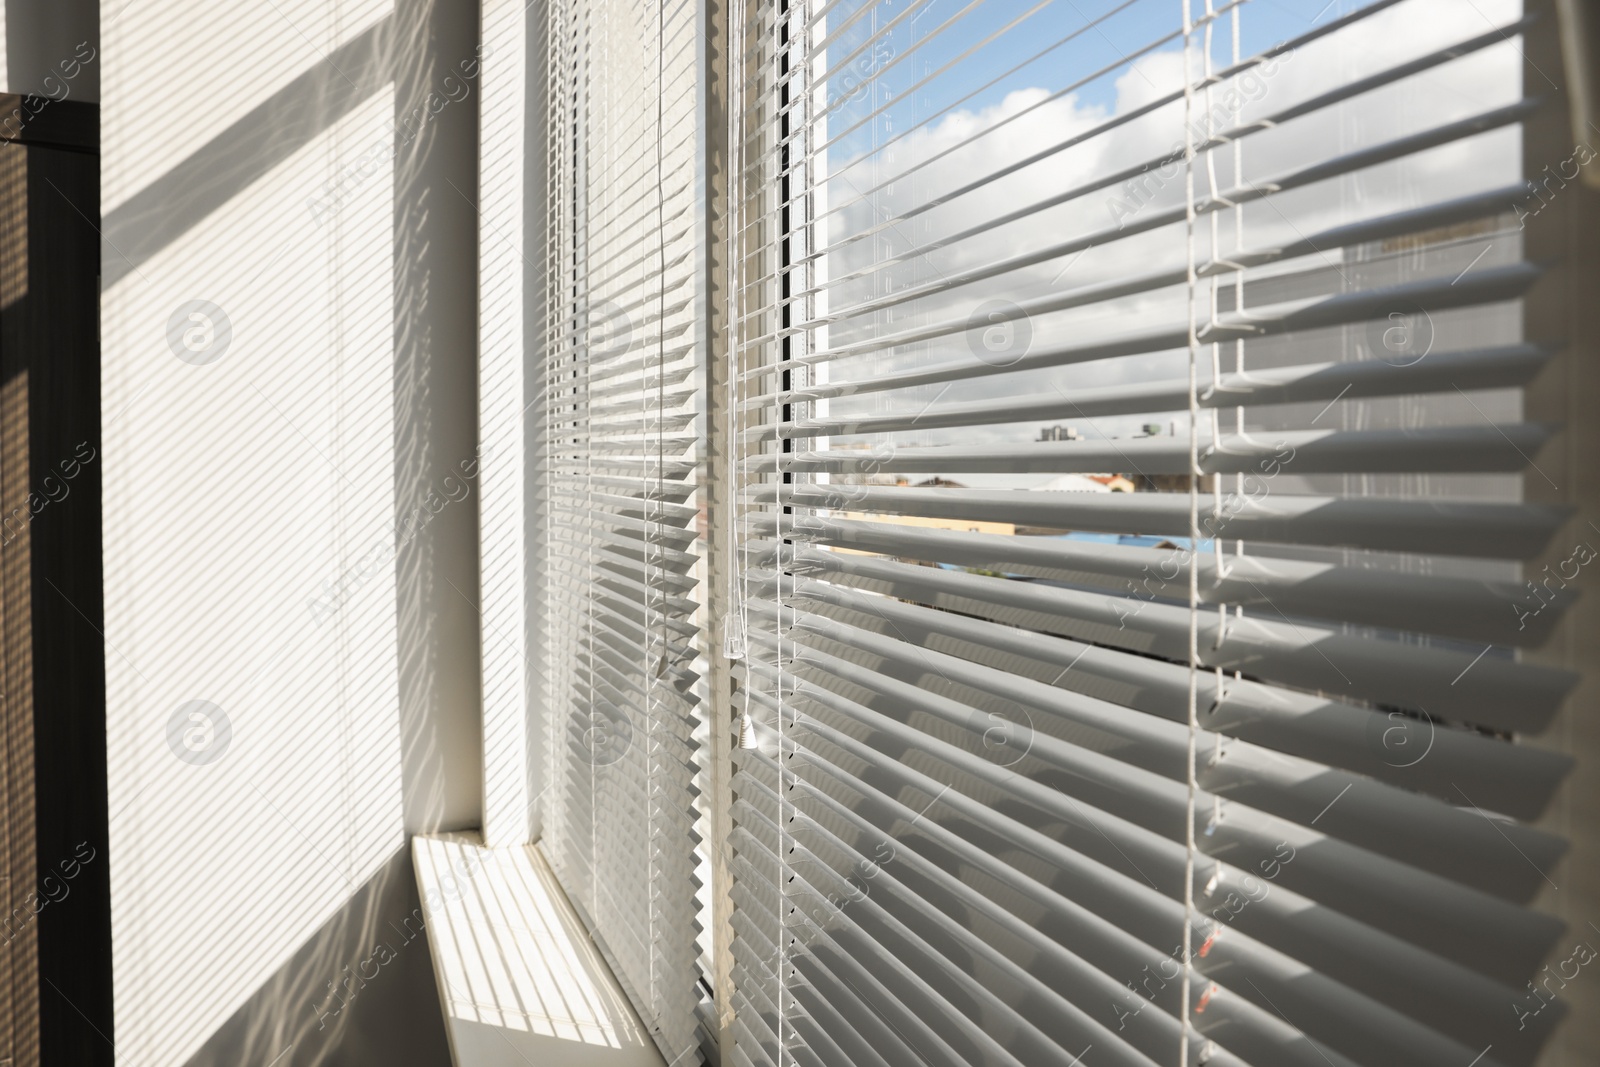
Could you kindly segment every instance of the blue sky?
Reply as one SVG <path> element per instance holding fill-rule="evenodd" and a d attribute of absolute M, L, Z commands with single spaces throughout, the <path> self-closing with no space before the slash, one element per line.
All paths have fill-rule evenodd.
<path fill-rule="evenodd" d="M 845 137 L 845 155 L 852 156 L 872 145 L 872 131 L 899 130 L 958 100 L 994 77 L 1113 11 L 1107 19 L 959 104 L 969 112 L 995 106 L 1009 93 L 1026 88 L 1059 89 L 1179 28 L 1181 16 L 1180 0 L 1138 0 L 1121 10 L 1124 0 L 1054 0 L 918 90 L 913 99 L 898 99 L 867 125 Z M 957 19 L 970 0 L 932 0 L 879 40 L 830 81 L 830 97 L 849 97 L 831 121 L 832 130 L 843 130 L 873 110 L 863 84 L 874 75 L 877 104 L 893 98 L 1035 6 L 1031 0 L 985 0 Z M 1341 12 L 1361 5 L 1353 0 L 1253 0 L 1241 8 L 1241 51 L 1247 56 L 1337 17 Z M 849 29 L 828 51 L 834 63 L 906 10 L 905 0 L 865 0 L 860 4 L 844 4 L 828 22 L 836 27 L 848 13 L 870 5 L 874 10 Z M 1116 81 L 1130 66 L 1125 63 L 1077 90 L 1079 105 L 1114 110 Z M 1214 54 L 1219 65 L 1231 56 L 1231 16 L 1222 17 L 1215 35 Z M 1203 0 L 1191 0 L 1195 13 L 1203 12 Z M 1176 42 L 1162 50 L 1178 51 Z"/>
<path fill-rule="evenodd" d="M 932 0 L 892 30 L 872 60 L 852 70 L 880 78 L 828 117 L 828 135 L 841 138 L 824 163 L 830 311 L 864 302 L 870 308 L 830 326 L 826 344 L 852 345 L 881 330 L 959 321 L 988 300 L 1026 301 L 1135 272 L 1180 268 L 1186 253 L 1181 225 L 1096 242 L 1083 251 L 916 298 L 884 302 L 884 298 L 960 270 L 1081 235 L 1100 233 L 1124 218 L 1109 211 L 1118 190 L 1097 191 L 1027 212 L 1065 189 L 1158 157 L 1182 136 L 1181 114 L 1152 114 L 923 210 L 915 204 L 1099 127 L 1102 117 L 1147 100 L 1180 84 L 1178 40 L 1140 59 L 1135 74 L 1123 58 L 1180 26 L 1180 0 L 1055 0 L 970 56 L 963 53 L 1032 7 L 1030 0 L 985 0 L 957 19 L 970 0 Z M 1428 125 L 1496 107 L 1519 94 L 1520 67 L 1513 43 L 1500 44 L 1248 139 L 1244 160 L 1246 176 L 1257 179 Z M 1268 248 L 1297 234 L 1503 185 L 1516 174 L 1517 130 L 1501 130 L 1277 197 L 1270 206 L 1251 207 L 1244 245 Z M 1515 18 L 1517 0 L 1408 0 L 1326 44 L 1307 49 L 1268 78 L 1274 109 L 1309 98 L 1335 80 L 1382 71 L 1447 44 L 1466 40 Z M 1180 348 L 971 380 L 947 395 L 939 388 L 870 391 L 830 402 L 835 418 L 912 411 L 968 401 L 995 401 L 1185 375 L 1188 350 Z M 1186 294 L 1180 286 L 1029 318 L 1028 344 L 1082 343 L 1124 332 L 1128 316 L 1164 326 L 1187 321 Z M 1373 0 L 1252 0 L 1242 8 L 1241 54 L 1247 57 L 1370 4 Z M 942 336 L 837 361 L 829 373 L 875 377 L 923 361 L 946 362 L 967 357 L 961 339 Z M 954 440 L 1032 440 L 1038 426 L 1024 423 L 910 432 L 904 444 L 942 444 Z M 830 50 L 834 62 L 906 10 L 908 0 L 876 0 Z M 1131 436 L 1146 422 L 1165 420 L 1155 414 L 1100 419 L 1078 429 L 1087 436 Z M 1113 17 L 988 88 L 985 82 L 1109 12 Z M 1213 39 L 1214 64 L 1231 61 L 1231 18 L 1223 16 Z M 1070 99 L 1046 103 L 1039 98 L 1110 67 Z M 1181 202 L 1181 184 L 1156 184 L 1152 202 L 1169 207 Z M 1224 188 L 1233 180 L 1230 153 L 1222 153 L 1216 170 Z M 1234 239 L 1230 215 L 1217 240 L 1225 251 Z M 1331 359 L 1343 351 L 1339 338 L 1323 338 Z M 941 72 L 910 97 L 907 88 L 931 72 Z M 981 223 L 1014 213 L 1019 217 L 986 230 Z M 1320 256 L 1294 270 L 1338 263 Z M 1279 358 L 1269 343 L 1251 358 Z M 847 135 L 877 105 L 884 111 Z M 836 95 L 850 86 L 839 77 L 831 87 Z"/>

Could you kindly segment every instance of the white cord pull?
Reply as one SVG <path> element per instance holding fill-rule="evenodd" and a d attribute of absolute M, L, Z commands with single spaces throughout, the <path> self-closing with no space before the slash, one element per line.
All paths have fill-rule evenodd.
<path fill-rule="evenodd" d="M 747 650 L 747 635 L 742 615 L 734 613 L 725 622 L 722 652 L 723 657 L 728 660 L 744 660 Z"/>

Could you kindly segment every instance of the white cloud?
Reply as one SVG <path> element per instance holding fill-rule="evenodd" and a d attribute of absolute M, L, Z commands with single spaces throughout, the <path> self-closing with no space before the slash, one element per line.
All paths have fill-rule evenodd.
<path fill-rule="evenodd" d="M 845 163 L 835 148 L 828 202 L 846 206 L 831 216 L 830 241 L 848 241 L 828 263 L 835 279 L 899 257 L 900 261 L 830 288 L 834 309 L 949 278 L 957 272 L 1114 226 L 1183 203 L 1184 177 L 1144 182 L 1143 189 L 1107 188 L 998 227 L 983 224 L 1103 175 L 1144 162 L 1183 143 L 1183 103 L 1154 111 L 914 217 L 886 226 L 915 206 L 1137 108 L 1182 85 L 1183 53 L 1171 49 L 1146 55 L 1115 76 L 1113 111 L 1072 94 L 1050 101 L 1047 86 L 1017 89 L 990 107 L 958 110 L 894 139 L 882 151 Z M 1519 92 L 1521 55 L 1509 41 L 1243 140 L 1244 180 L 1260 183 L 1303 166 L 1509 103 Z M 1520 171 L 1518 131 L 1506 129 L 1287 193 L 1244 208 L 1244 246 L 1272 246 L 1327 227 L 1510 183 Z M 1212 93 L 1209 105 L 1224 120 L 1236 86 L 1246 122 L 1515 19 L 1516 0 L 1477 0 L 1474 8 L 1448 0 L 1410 0 Z M 956 289 L 834 327 L 829 343 L 842 344 L 918 324 L 964 317 L 987 299 L 1021 301 L 1186 262 L 1181 223 Z M 962 382 L 940 402 L 1014 396 L 1185 373 L 1186 353 L 1172 352 Z M 1185 321 L 1188 305 L 1181 287 L 1033 319 L 1033 347 Z M 968 341 L 959 335 L 840 365 L 840 373 L 882 373 L 911 364 L 965 357 Z M 834 401 L 834 413 L 921 408 L 939 389 Z M 924 433 L 918 441 L 1017 439 L 1032 426 Z M 1219 193 L 1234 185 L 1231 149 L 1214 152 Z M 1095 420 L 1105 434 L 1122 435 L 1148 419 Z M 1223 254 L 1233 248 L 1234 215 L 1225 211 L 1218 219 Z M 1210 220 L 1201 220 L 1197 241 L 1202 259 L 1210 245 Z M 982 71 L 944 91 L 950 97 L 990 74 Z M 1196 167 L 1196 195 L 1207 192 L 1208 168 Z M 943 247 L 931 247 L 971 227 L 983 231 Z M 909 109 L 894 105 L 888 116 L 904 127 Z M 1203 96 L 1196 98 L 1196 122 L 1209 106 Z"/>

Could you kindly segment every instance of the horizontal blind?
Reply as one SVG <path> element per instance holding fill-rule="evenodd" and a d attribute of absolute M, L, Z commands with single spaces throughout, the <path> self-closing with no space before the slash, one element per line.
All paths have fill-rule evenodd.
<path fill-rule="evenodd" d="M 554 0 L 547 7 L 549 50 L 542 76 L 548 78 L 548 272 L 539 279 L 547 314 L 536 399 L 542 436 L 534 471 L 540 586 L 537 662 L 547 758 L 543 847 L 561 882 L 669 1063 L 699 1063 L 694 778 L 700 758 L 695 740 L 698 621 L 695 596 L 701 391 L 694 329 L 695 274 L 697 42 L 696 5 L 604 0 Z"/>
<path fill-rule="evenodd" d="M 732 597 L 743 738 L 734 777 L 734 1063 L 741 1065 L 1528 1065 L 1564 1009 L 1531 986 L 1563 927 L 1531 906 L 1565 843 L 1533 826 L 1569 767 L 1568 758 L 1518 741 L 1548 724 L 1575 679 L 1518 659 L 1545 639 L 1565 604 L 1523 578 L 1520 563 L 1550 546 L 1569 514 L 1522 498 L 1557 427 L 1523 421 L 1521 390 L 1556 353 L 1521 340 L 1519 300 L 1549 267 L 1521 257 L 1520 124 L 1539 103 L 1522 92 L 1520 4 L 1426 0 L 1260 5 L 1215 0 L 1004 5 L 956 0 L 785 0 L 735 8 L 733 286 L 738 578 Z"/>

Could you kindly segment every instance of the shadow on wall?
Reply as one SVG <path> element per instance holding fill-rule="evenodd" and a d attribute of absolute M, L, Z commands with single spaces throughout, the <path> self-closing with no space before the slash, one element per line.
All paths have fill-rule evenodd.
<path fill-rule="evenodd" d="M 437 993 L 424 919 L 408 848 L 401 848 L 367 884 L 211 1037 L 185 1067 L 319 1067 L 324 1064 L 447 1065 L 451 1061 L 442 1014 L 436 1009 Z"/>
<path fill-rule="evenodd" d="M 476 459 L 475 343 L 476 299 L 476 103 L 464 73 L 477 56 L 476 23 L 460 26 L 462 9 L 439 10 L 433 0 L 402 0 L 395 11 L 331 53 L 104 217 L 103 288 L 108 290 L 294 154 L 306 148 L 390 81 L 395 91 L 394 270 L 396 544 L 406 829 L 411 833 L 476 827 L 481 815 L 476 506 L 455 503 L 451 486 Z M 389 162 L 386 151 L 342 167 L 333 181 L 306 199 L 304 220 L 314 224 L 341 209 L 349 188 L 373 180 L 372 165 Z M 311 604 L 312 612 L 342 607 L 350 576 L 336 574 Z"/>
<path fill-rule="evenodd" d="M 102 306 L 106 327 L 108 710 L 118 1063 L 273 1064 L 448 1063 L 425 939 L 402 935 L 418 904 L 403 842 L 407 832 L 476 826 L 481 817 L 476 503 L 452 491 L 475 452 L 476 99 L 469 93 L 434 104 L 476 54 L 476 5 L 399 0 L 391 12 L 321 48 L 295 24 L 359 5 L 337 3 L 194 13 L 225 40 L 217 52 L 253 60 L 211 103 L 186 94 L 195 129 L 264 82 L 269 91 L 171 167 L 159 152 L 183 137 L 156 115 L 146 129 L 108 104 Z M 162 61 L 139 53 L 166 25 L 135 6 L 107 24 L 107 96 L 146 81 Z M 214 358 L 181 354 L 166 313 L 222 290 L 232 293 Z M 202 726 L 168 725 L 192 703 L 204 711 Z M 392 374 L 371 374 L 373 353 L 392 358 Z M 274 30 L 257 40 L 246 16 Z M 261 69 L 300 71 L 275 83 Z M 288 171 L 327 178 L 317 189 Z M 141 180 L 152 158 L 164 169 Z"/>

